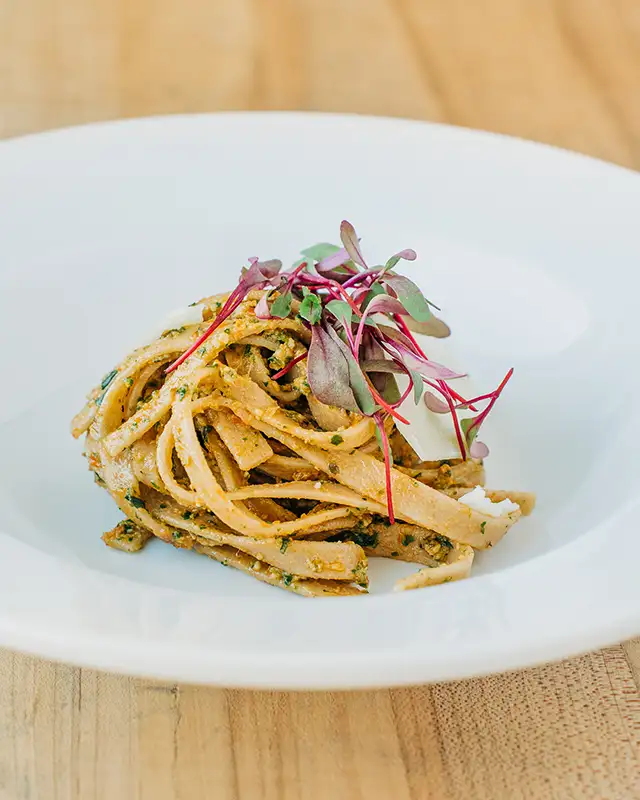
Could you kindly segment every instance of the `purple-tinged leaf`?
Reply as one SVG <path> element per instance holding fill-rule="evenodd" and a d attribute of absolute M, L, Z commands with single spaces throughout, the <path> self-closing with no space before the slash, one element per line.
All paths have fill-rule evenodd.
<path fill-rule="evenodd" d="M 271 312 L 268 303 L 269 297 L 272 291 L 267 291 L 262 295 L 255 308 L 255 315 L 260 319 L 271 319 Z"/>
<path fill-rule="evenodd" d="M 392 269 L 402 259 L 410 261 L 416 260 L 417 256 L 416 252 L 412 249 L 406 249 L 395 254 L 389 258 L 385 265 L 384 270 L 386 271 Z"/>
<path fill-rule="evenodd" d="M 360 360 L 363 371 L 367 371 L 364 367 L 363 361 L 387 360 L 385 352 L 370 331 L 365 331 L 360 348 Z M 367 375 L 379 393 L 383 392 L 386 386 L 386 374 L 373 372 Z"/>
<path fill-rule="evenodd" d="M 370 287 L 366 286 L 360 287 L 353 290 L 351 295 L 354 302 L 357 305 L 363 310 L 367 307 L 368 303 L 375 297 L 380 294 L 386 294 L 384 288 L 377 283 L 373 283 Z"/>
<path fill-rule="evenodd" d="M 377 327 L 383 338 L 387 343 L 391 344 L 396 348 L 400 345 L 402 345 L 413 353 L 418 357 L 420 356 L 414 345 L 408 337 L 396 328 L 380 323 Z"/>
<path fill-rule="evenodd" d="M 380 279 L 390 287 L 408 314 L 418 321 L 423 322 L 427 321 L 431 315 L 428 302 L 424 297 L 415 283 L 404 276 L 392 274 L 393 275 L 385 275 Z"/>
<path fill-rule="evenodd" d="M 403 374 L 409 377 L 412 385 L 415 405 L 419 404 L 424 388 L 423 376 L 418 372 L 410 369 L 404 365 L 400 364 L 388 359 L 381 358 L 365 360 L 361 365 L 364 372 L 368 374 L 378 389 L 374 376 L 377 374 Z M 449 411 L 448 405 L 445 410 Z M 384 397 L 385 401 L 388 398 Z"/>
<path fill-rule="evenodd" d="M 339 345 L 340 340 L 326 329 L 319 325 L 312 328 L 312 338 L 308 353 L 307 370 L 307 378 L 312 392 L 323 403 L 356 412 L 360 410 L 350 385 L 349 374 L 349 366 L 342 349 Z"/>
<path fill-rule="evenodd" d="M 476 439 L 470 446 L 469 453 L 472 458 L 478 459 L 482 459 L 486 458 L 489 454 L 489 450 L 488 446 L 484 443 Z"/>
<path fill-rule="evenodd" d="M 379 358 L 381 359 L 374 359 L 366 360 L 361 363 L 362 370 L 367 373 L 372 372 L 403 374 L 407 374 L 407 369 L 389 359 Z"/>
<path fill-rule="evenodd" d="M 338 271 L 344 268 L 337 268 L 339 269 L 326 270 L 321 273 L 321 277 L 327 279 L 332 282 L 336 283 L 343 284 L 351 277 L 352 273 L 345 271 Z"/>
<path fill-rule="evenodd" d="M 371 293 L 368 287 L 362 287 L 354 290 L 351 295 L 353 300 L 356 305 L 361 306 L 362 301 Z"/>
<path fill-rule="evenodd" d="M 302 255 L 307 259 L 316 262 L 322 262 L 322 260 L 340 252 L 341 248 L 335 245 L 328 243 L 318 243 L 308 248 L 301 250 Z"/>
<path fill-rule="evenodd" d="M 379 376 L 381 379 L 380 383 L 382 384 L 380 389 L 377 385 L 376 388 L 383 399 L 391 406 L 393 406 L 399 402 L 401 398 L 401 395 L 396 381 L 393 375 L 388 373 L 384 373 Z"/>
<path fill-rule="evenodd" d="M 434 413 L 439 414 L 445 414 L 450 413 L 450 408 L 448 404 L 431 392 L 425 390 L 424 397 L 424 402 L 427 408 Z"/>
<path fill-rule="evenodd" d="M 379 265 L 376 267 L 362 271 L 356 272 L 350 276 L 348 280 L 344 283 L 345 288 L 350 288 L 363 285 L 368 286 L 371 280 L 377 280 L 383 271 L 383 267 Z"/>
<path fill-rule="evenodd" d="M 449 368 L 437 362 L 416 357 L 413 353 L 402 346 L 398 344 L 397 348 L 399 353 L 407 367 L 418 372 L 427 379 L 445 381 L 453 380 L 466 377 L 465 374 L 455 372 Z"/>
<path fill-rule="evenodd" d="M 368 334 L 370 332 L 365 332 L 362 343 L 361 350 L 362 358 L 365 360 L 386 359 L 386 352 L 377 340 L 376 336 Z"/>
<path fill-rule="evenodd" d="M 366 263 L 360 249 L 359 242 L 355 229 L 347 220 L 343 220 L 340 227 L 340 234 L 343 245 L 351 260 L 365 269 L 367 269 Z"/>
<path fill-rule="evenodd" d="M 342 352 L 348 364 L 349 376 L 349 382 L 361 413 L 367 416 L 371 416 L 376 411 L 377 407 L 368 384 L 360 366 L 349 348 L 332 328 L 328 328 L 327 331 Z"/>
<path fill-rule="evenodd" d="M 358 330 L 355 339 L 355 346 L 357 351 L 361 339 L 363 335 L 365 324 L 376 328 L 378 324 L 369 318 L 376 313 L 391 315 L 405 313 L 405 310 L 399 301 L 389 296 L 383 292 L 373 297 L 368 304 L 365 309 L 360 320 Z"/>
<path fill-rule="evenodd" d="M 437 380 L 451 380 L 467 376 L 464 374 L 455 372 L 449 368 L 437 362 L 426 359 L 417 353 L 413 345 L 407 337 L 396 329 L 380 324 L 377 329 L 383 336 L 384 341 L 395 349 L 408 368 L 416 370 L 425 377 Z"/>
<path fill-rule="evenodd" d="M 400 398 L 400 394 L 394 378 L 393 381 L 394 387 L 393 391 L 397 392 L 397 396 L 392 400 L 384 394 L 385 389 L 388 389 L 390 378 L 393 374 L 400 374 L 407 375 L 410 379 L 414 393 L 415 402 L 418 403 L 422 394 L 423 388 L 423 381 L 422 376 L 418 373 L 410 370 L 401 364 L 385 358 L 372 358 L 366 360 L 361 363 L 362 370 L 367 374 L 376 388 L 382 395 L 385 400 L 390 403 L 396 403 Z"/>
<path fill-rule="evenodd" d="M 286 291 L 279 295 L 271 306 L 271 313 L 272 317 L 280 318 L 282 319 L 287 317 L 290 313 L 292 301 L 292 295 L 290 291 Z"/>
<path fill-rule="evenodd" d="M 332 270 L 345 264 L 350 258 L 348 252 L 343 248 L 339 248 L 332 253 L 325 256 L 316 264 L 316 268 L 319 273 L 323 273 L 329 270 Z"/>
<path fill-rule="evenodd" d="M 423 322 L 419 322 L 408 316 L 404 320 L 405 324 L 412 332 L 436 338 L 448 338 L 451 334 L 451 330 L 445 322 L 432 314 L 429 319 Z"/>
<path fill-rule="evenodd" d="M 406 313 L 405 309 L 399 301 L 383 293 L 376 293 L 366 307 L 365 313 L 368 315 L 377 313 L 394 314 L 400 314 L 402 315 Z"/>
<path fill-rule="evenodd" d="M 246 291 L 259 285 L 267 283 L 278 275 L 282 267 L 282 261 L 275 259 L 261 262 L 254 258 L 250 259 L 251 266 L 247 269 L 243 269 L 240 281 L 240 285 Z"/>
<path fill-rule="evenodd" d="M 365 310 L 375 297 L 382 295 L 388 296 L 384 288 L 380 284 L 376 282 L 371 285 L 368 289 L 364 289 L 365 295 L 364 304 L 363 302 L 362 308 Z M 355 299 L 355 292 L 354 294 L 354 301 Z"/>

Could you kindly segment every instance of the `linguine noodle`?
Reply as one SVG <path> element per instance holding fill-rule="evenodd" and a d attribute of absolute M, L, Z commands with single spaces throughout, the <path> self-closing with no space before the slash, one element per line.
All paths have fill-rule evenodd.
<path fill-rule="evenodd" d="M 213 333 L 171 373 L 166 368 L 198 340 L 229 296 L 215 296 L 202 300 L 204 322 L 169 331 L 127 357 L 90 394 L 86 405 L 72 422 L 73 436 L 86 435 L 86 455 L 97 482 L 109 492 L 126 519 L 103 537 L 107 544 L 128 552 L 138 551 L 154 536 L 179 548 L 188 548 L 243 571 L 260 580 L 308 596 L 347 595 L 367 591 L 367 558 L 377 556 L 413 562 L 424 567 L 398 584 L 398 589 L 411 589 L 468 577 L 475 550 L 494 546 L 520 516 L 532 511 L 534 496 L 523 492 L 487 492 L 491 500 L 512 499 L 520 508 L 501 516 L 489 516 L 460 502 L 473 487 L 484 484 L 484 469 L 478 457 L 422 463 L 396 429 L 392 416 L 384 421 L 394 462 L 388 475 L 373 418 L 323 402 L 310 390 L 306 359 L 311 341 L 309 326 L 296 318 L 259 318 L 254 311 L 265 292 L 252 290 Z M 392 492 L 394 515 L 390 521 L 387 488 Z"/>

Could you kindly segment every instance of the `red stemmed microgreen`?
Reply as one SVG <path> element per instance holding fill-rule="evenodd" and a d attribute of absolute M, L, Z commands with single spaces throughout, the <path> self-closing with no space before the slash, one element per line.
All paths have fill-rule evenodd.
<path fill-rule="evenodd" d="M 252 289 L 265 290 L 254 308 L 256 316 L 263 319 L 288 317 L 295 314 L 312 333 L 308 352 L 299 355 L 271 377 L 276 380 L 283 377 L 297 364 L 307 358 L 307 377 L 311 391 L 321 402 L 372 418 L 385 464 L 385 478 L 389 520 L 394 521 L 391 475 L 392 456 L 385 422 L 390 417 L 408 425 L 399 409 L 412 392 L 416 403 L 422 398 L 425 407 L 430 413 L 450 415 L 462 458 L 482 458 L 488 454 L 488 447 L 477 440 L 478 431 L 513 373 L 511 368 L 496 390 L 467 400 L 449 384 L 462 375 L 428 358 L 411 331 L 442 338 L 450 334 L 449 326 L 433 314 L 432 309 L 439 310 L 409 278 L 396 272 L 395 268 L 401 260 L 414 261 L 416 252 L 408 248 L 395 254 L 382 266 L 370 266 L 365 259 L 355 230 L 349 222 L 343 221 L 340 228 L 341 246 L 325 243 L 317 244 L 302 251 L 303 258 L 290 269 L 282 272 L 282 262 L 250 260 L 250 266 L 243 270 L 239 283 L 206 331 L 166 372 L 173 371 L 201 346 L 220 324 L 234 313 Z M 395 380 L 395 374 L 404 375 L 408 385 L 401 394 Z M 460 418 L 460 411 L 472 411 L 476 416 Z"/>
<path fill-rule="evenodd" d="M 272 376 L 272 380 L 277 380 L 282 377 L 286 375 L 294 366 L 306 358 L 307 358 L 307 352 L 303 352 L 303 353 L 299 355 L 286 364 L 287 365 Z"/>
<path fill-rule="evenodd" d="M 471 456 L 478 458 L 484 458 L 489 453 L 487 446 L 483 443 L 478 441 L 476 437 L 482 424 L 490 412 L 501 393 L 515 371 L 511 368 L 495 391 L 489 394 L 489 401 L 485 409 L 473 418 L 467 418 L 463 420 L 461 424 L 465 434 L 467 447 Z"/>
<path fill-rule="evenodd" d="M 208 339 L 211 335 L 238 307 L 252 289 L 260 289 L 268 285 L 271 280 L 280 272 L 283 263 L 278 260 L 270 260 L 262 263 L 256 258 L 250 258 L 251 266 L 243 270 L 238 286 L 229 296 L 222 308 L 204 333 L 166 370 L 167 375 L 174 371 Z"/>

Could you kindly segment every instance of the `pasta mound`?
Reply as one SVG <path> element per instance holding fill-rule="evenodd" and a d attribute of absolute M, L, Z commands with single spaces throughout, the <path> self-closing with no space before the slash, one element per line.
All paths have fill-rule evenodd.
<path fill-rule="evenodd" d="M 398 589 L 411 589 L 468 577 L 475 550 L 493 546 L 519 517 L 533 508 L 533 495 L 520 492 L 488 492 L 489 497 L 512 499 L 521 509 L 503 517 L 488 517 L 457 501 L 464 493 L 485 482 L 481 461 L 421 462 L 388 419 L 387 423 L 394 459 L 391 481 L 397 523 L 390 524 L 385 501 L 385 470 L 372 419 L 319 402 L 308 387 L 305 357 L 310 338 L 308 329 L 296 318 L 259 319 L 253 311 L 263 292 L 253 291 L 216 332 L 171 374 L 165 371 L 202 333 L 227 296 L 214 296 L 202 300 L 205 322 L 165 332 L 160 338 L 132 353 L 89 394 L 87 404 L 73 420 L 72 433 L 76 438 L 86 433 L 85 453 L 96 481 L 110 493 L 126 519 L 102 537 L 108 545 L 133 553 L 154 536 L 178 548 L 188 548 L 243 571 L 260 580 L 306 596 L 353 595 L 367 591 L 367 558 L 373 555 L 418 563 L 424 568 L 397 583 Z M 296 359 L 295 365 L 280 379 L 272 377 Z"/>

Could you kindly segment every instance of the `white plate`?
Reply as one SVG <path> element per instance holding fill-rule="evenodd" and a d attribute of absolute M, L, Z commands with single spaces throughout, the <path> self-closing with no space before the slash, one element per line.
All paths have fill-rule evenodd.
<path fill-rule="evenodd" d="M 640 537 L 638 533 L 638 322 L 640 178 L 630 172 L 570 153 L 502 137 L 415 122 L 301 114 L 233 114 L 144 120 L 83 127 L 0 144 L 0 333 L 3 344 L 0 438 L 0 644 L 51 657 L 119 671 L 188 681 L 257 687 L 311 688 L 392 685 L 457 678 L 556 659 L 640 633 Z M 368 597 L 307 601 L 271 588 L 196 555 L 155 543 L 135 558 L 106 549 L 98 537 L 118 516 L 107 494 L 95 488 L 67 425 L 86 392 L 161 314 L 233 283 L 247 256 L 295 258 L 299 248 L 319 240 L 335 240 L 340 219 L 352 219 L 373 259 L 412 246 L 421 256 L 410 271 L 445 312 L 466 365 L 483 385 L 491 385 L 513 364 L 517 371 L 488 428 L 490 484 L 537 491 L 540 503 L 533 517 L 516 526 L 499 546 L 479 556 L 471 580 L 398 595 L 389 592 L 397 565 L 374 563 L 372 574 L 379 593 Z"/>

